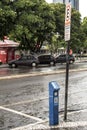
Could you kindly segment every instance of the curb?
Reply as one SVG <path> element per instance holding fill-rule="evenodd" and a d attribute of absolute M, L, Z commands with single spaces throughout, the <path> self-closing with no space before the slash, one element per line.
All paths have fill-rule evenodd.
<path fill-rule="evenodd" d="M 4 76 L 0 77 L 0 80 L 9 79 L 18 78 L 29 77 L 40 76 L 44 75 L 43 76 L 56 74 L 65 73 L 67 71 L 65 69 L 61 71 L 57 71 L 47 72 L 36 72 L 28 74 L 20 74 L 16 75 Z M 87 68 L 82 68 L 84 69 L 75 69 L 69 70 L 70 73 L 73 72 L 86 71 L 87 71 Z"/>

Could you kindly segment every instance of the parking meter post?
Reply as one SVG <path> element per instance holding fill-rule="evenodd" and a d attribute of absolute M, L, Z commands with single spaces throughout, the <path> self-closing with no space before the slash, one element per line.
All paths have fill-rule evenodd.
<path fill-rule="evenodd" d="M 58 125 L 59 123 L 59 90 L 60 88 L 58 84 L 56 83 L 58 82 L 53 81 L 51 82 L 49 82 L 49 124 L 50 126 L 54 125 Z"/>

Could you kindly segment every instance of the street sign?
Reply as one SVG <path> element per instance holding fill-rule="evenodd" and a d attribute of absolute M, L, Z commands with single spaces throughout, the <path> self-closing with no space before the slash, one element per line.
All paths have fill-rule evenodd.
<path fill-rule="evenodd" d="M 66 5 L 65 19 L 65 41 L 69 41 L 70 39 L 70 33 L 71 19 L 71 4 L 70 3 Z"/>
<path fill-rule="evenodd" d="M 65 19 L 65 26 L 70 25 L 71 21 L 71 4 L 69 2 L 66 6 Z"/>
<path fill-rule="evenodd" d="M 70 26 L 65 26 L 65 41 L 69 41 L 70 39 Z"/>

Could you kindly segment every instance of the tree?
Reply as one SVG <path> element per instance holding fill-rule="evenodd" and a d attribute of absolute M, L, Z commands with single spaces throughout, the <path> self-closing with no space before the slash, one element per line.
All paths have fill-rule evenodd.
<path fill-rule="evenodd" d="M 2 38 L 6 35 L 10 37 L 12 40 L 12 38 L 20 42 L 20 49 L 24 50 L 28 50 L 36 52 L 40 50 L 41 46 L 42 46 L 44 41 L 48 41 L 48 45 L 49 44 L 55 48 L 57 50 L 56 46 L 57 47 L 64 46 L 66 47 L 66 45 L 64 41 L 64 37 L 65 17 L 65 5 L 60 3 L 54 4 L 55 3 L 49 4 L 44 1 L 46 0 L 32 0 L 34 1 L 28 0 L 4 0 L 0 1 L 0 29 L 1 27 L 0 36 Z M 86 24 L 86 23 L 87 20 L 85 18 L 81 25 L 81 16 L 79 12 L 74 9 L 72 9 L 71 18 L 71 32 L 70 47 L 75 51 L 79 50 L 80 49 L 84 46 L 84 41 L 86 41 L 87 40 L 85 37 L 87 33 Z M 58 33 L 59 35 L 60 36 L 56 39 L 55 35 Z"/>
<path fill-rule="evenodd" d="M 2 1 L 4 0 L 0 1 L 0 38 L 3 39 L 3 37 L 9 35 L 10 31 L 13 29 L 14 23 L 16 16 L 16 12 L 11 9 L 9 0 L 5 1 L 7 0 Z"/>
<path fill-rule="evenodd" d="M 79 13 L 80 12 L 72 8 L 71 13 L 71 32 L 70 36 L 71 34 L 70 41 L 70 48 L 74 49 L 73 50 L 73 52 L 77 52 L 83 45 L 84 40 L 85 36 L 83 31 L 81 27 L 81 14 Z M 61 44 L 61 41 L 64 46 L 64 35 L 65 21 L 65 5 L 63 4 L 58 4 L 60 3 L 54 5 L 54 13 L 56 21 L 55 24 L 56 22 L 56 30 L 60 35 L 60 42 Z M 65 46 L 66 48 L 66 45 Z"/>
<path fill-rule="evenodd" d="M 34 51 L 39 51 L 37 50 L 41 48 L 36 48 L 36 44 L 38 45 L 39 43 L 40 47 L 41 47 L 43 43 L 43 41 L 47 39 L 47 37 L 51 31 L 52 32 L 55 28 L 55 24 L 54 20 L 53 13 L 51 10 L 50 5 L 48 4 L 43 0 L 33 0 L 33 2 L 30 0 L 26 1 L 28 0 L 19 0 L 15 1 L 13 5 L 15 8 L 15 10 L 17 14 L 15 26 L 15 30 L 14 30 L 10 33 L 13 34 L 14 37 L 19 40 L 21 44 L 20 43 L 20 48 L 22 49 Z"/>
<path fill-rule="evenodd" d="M 58 32 L 59 34 L 59 36 L 60 34 L 63 39 L 64 37 L 64 28 L 65 14 L 65 5 L 64 4 L 56 3 L 58 4 L 53 4 L 54 12 L 55 21 L 56 27 L 55 32 Z"/>
<path fill-rule="evenodd" d="M 74 9 L 72 9 L 71 22 L 71 35 L 70 44 L 71 42 L 70 46 L 73 50 L 74 52 L 78 52 L 83 45 L 84 38 L 84 34 L 81 27 L 81 16 L 79 12 Z"/>
<path fill-rule="evenodd" d="M 83 22 L 82 20 L 81 27 L 83 32 L 84 38 L 85 36 L 84 40 L 83 45 L 83 50 L 84 48 L 87 52 L 87 17 L 84 17 Z"/>

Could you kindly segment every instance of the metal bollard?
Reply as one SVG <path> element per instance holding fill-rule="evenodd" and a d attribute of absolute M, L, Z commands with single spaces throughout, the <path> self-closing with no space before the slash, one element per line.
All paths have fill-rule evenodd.
<path fill-rule="evenodd" d="M 60 88 L 58 84 L 56 83 L 58 82 L 53 81 L 51 82 L 49 82 L 49 125 L 52 126 L 50 125 L 55 125 L 59 124 L 59 90 Z"/>

